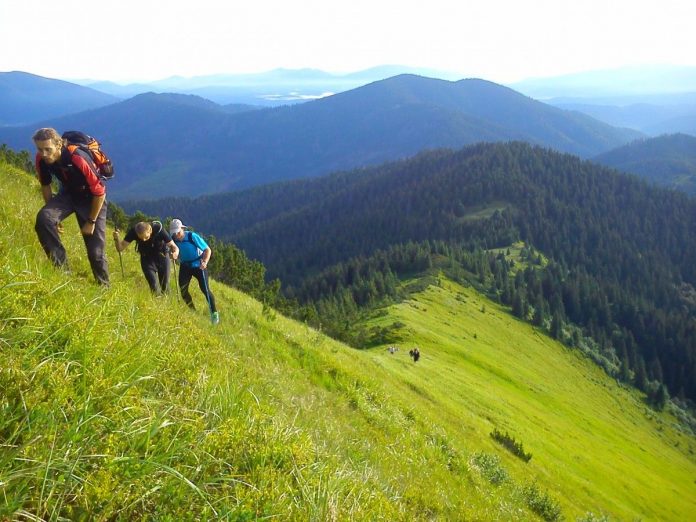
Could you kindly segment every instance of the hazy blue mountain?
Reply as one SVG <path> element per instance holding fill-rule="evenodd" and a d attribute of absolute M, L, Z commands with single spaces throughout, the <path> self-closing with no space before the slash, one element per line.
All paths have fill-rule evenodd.
<path fill-rule="evenodd" d="M 109 81 L 77 80 L 69 80 L 75 83 L 122 99 L 130 98 L 139 94 L 157 91 L 150 84 L 144 83 L 136 83 L 120 84 L 115 82 Z"/>
<path fill-rule="evenodd" d="M 363 85 L 402 74 L 415 74 L 428 77 L 452 80 L 461 79 L 460 75 L 445 71 L 396 65 L 384 65 L 355 72 L 345 73 L 332 73 L 315 69 L 289 69 L 281 68 L 259 73 L 202 75 L 188 78 L 177 76 L 151 82 L 122 85 L 111 82 L 96 82 L 89 80 L 76 80 L 76 82 L 110 94 L 122 97 L 131 97 L 145 92 L 194 94 L 222 104 L 234 103 L 267 106 L 274 106 L 298 103 L 357 88 Z"/>
<path fill-rule="evenodd" d="M 578 98 L 555 98 L 546 101 L 552 105 L 567 110 L 575 110 L 614 126 L 631 128 L 653 136 L 671 133 L 685 133 L 696 135 L 696 92 L 665 95 L 615 97 L 598 99 Z"/>
<path fill-rule="evenodd" d="M 563 97 L 595 98 L 617 96 L 634 96 L 658 94 L 696 92 L 696 66 L 660 66 L 636 66 L 607 70 L 592 71 L 545 78 L 532 78 L 510 84 L 512 88 L 537 99 L 545 99 Z"/>
<path fill-rule="evenodd" d="M 149 83 L 137 83 L 122 85 L 111 82 L 91 82 L 84 79 L 84 84 L 103 92 L 122 97 L 131 97 L 148 92 L 192 94 L 206 98 L 221 104 L 241 104 L 268 107 L 298 103 L 359 86 L 362 82 L 355 80 L 342 80 L 324 73 L 322 77 L 293 75 L 284 76 L 268 73 L 264 75 L 218 75 L 192 78 L 174 77 Z"/>
<path fill-rule="evenodd" d="M 235 86 L 217 85 L 198 87 L 184 85 L 167 87 L 162 84 L 138 83 L 122 85 L 111 82 L 96 82 L 87 84 L 92 88 L 124 99 L 151 92 L 161 94 L 171 93 L 182 94 L 190 94 L 202 97 L 221 104 L 267 107 L 306 101 L 313 98 L 304 98 L 285 89 L 281 90 L 277 87 L 255 86 Z M 279 91 L 285 94 L 278 95 Z M 316 88 L 310 91 L 315 92 Z"/>
<path fill-rule="evenodd" d="M 696 105 L 696 86 L 692 86 L 692 91 L 676 93 L 667 93 L 636 95 L 624 95 L 602 96 L 595 97 L 587 96 L 562 96 L 544 99 L 544 102 L 556 106 L 572 104 L 597 105 L 624 107 L 635 105 L 637 106 L 646 105 L 663 107 L 684 106 L 692 106 Z"/>
<path fill-rule="evenodd" d="M 226 108 L 208 100 L 191 95 L 146 93 L 106 107 L 39 122 L 34 126 L 52 126 L 60 131 L 78 129 L 97 137 L 116 165 L 116 177 L 108 186 L 118 193 L 118 188 L 165 165 L 177 165 L 182 156 L 181 144 L 192 140 L 204 148 L 206 143 L 205 132 L 210 128 L 221 126 L 231 116 Z M 31 138 L 33 126 L 0 128 L 0 141 L 15 149 L 33 149 Z"/>
<path fill-rule="evenodd" d="M 672 134 L 650 139 L 639 140 L 599 155 L 592 159 L 598 163 L 646 178 L 656 184 L 680 190 L 692 194 L 696 194 L 696 137 L 683 134 Z"/>
<path fill-rule="evenodd" d="M 18 125 L 29 124 L 42 119 L 53 118 L 94 108 L 101 107 L 117 102 L 118 98 L 93 89 L 60 80 L 51 79 L 23 72 L 14 71 L 12 72 L 0 72 L 0 125 Z"/>
<path fill-rule="evenodd" d="M 223 105 L 222 107 L 224 111 L 230 114 L 235 114 L 249 111 L 262 109 L 263 107 L 257 105 L 239 104 L 235 104 L 231 104 Z"/>
<path fill-rule="evenodd" d="M 110 195 L 118 200 L 180 195 L 195 195 L 243 188 L 281 180 L 312 177 L 410 156 L 424 149 L 460 147 L 470 143 L 521 140 L 588 157 L 636 139 L 640 133 L 612 127 L 579 113 L 564 111 L 530 99 L 508 88 L 482 80 L 444 81 L 410 75 L 403 75 L 367 85 L 363 87 L 303 104 L 229 114 L 219 105 L 195 96 L 145 94 L 104 108 L 45 122 L 60 129 L 77 128 L 98 136 L 119 167 L 117 177 L 110 185 Z M 0 129 L 0 141 L 14 147 L 29 148 L 29 129 Z"/>
<path fill-rule="evenodd" d="M 372 82 L 404 74 L 409 74 L 444 80 L 454 81 L 464 78 L 463 74 L 438 69 L 413 67 L 398 65 L 381 65 L 363 70 L 345 74 L 342 77 L 363 80 L 367 82 Z"/>
<path fill-rule="evenodd" d="M 656 135 L 668 133 L 681 133 L 688 134 L 692 136 L 696 136 L 696 105 L 691 110 L 687 111 L 680 115 L 660 121 L 645 127 L 645 133 L 652 135 Z"/>

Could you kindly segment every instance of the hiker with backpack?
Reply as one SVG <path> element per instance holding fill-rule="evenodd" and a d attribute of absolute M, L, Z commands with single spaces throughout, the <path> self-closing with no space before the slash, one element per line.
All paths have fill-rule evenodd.
<path fill-rule="evenodd" d="M 152 293 L 158 296 L 168 292 L 171 268 L 168 255 L 170 251 L 172 258 L 176 260 L 180 251 L 159 220 L 152 222 L 139 222 L 128 230 L 125 236 L 121 241 L 119 231 L 115 230 L 113 234 L 116 249 L 119 253 L 126 249 L 131 242 L 136 241 L 136 249 L 140 256 L 141 268 Z"/>
<path fill-rule="evenodd" d="M 173 219 L 170 224 L 169 231 L 172 239 L 179 249 L 179 259 L 180 267 L 178 281 L 183 300 L 190 308 L 195 309 L 193 301 L 188 288 L 191 280 L 194 276 L 198 280 L 199 286 L 205 297 L 208 304 L 212 323 L 219 324 L 219 314 L 216 308 L 215 299 L 209 286 L 207 266 L 213 251 L 201 236 L 192 231 L 185 230 L 187 227 L 178 219 Z"/>
<path fill-rule="evenodd" d="M 69 216 L 74 213 L 81 231 L 94 277 L 98 283 L 105 286 L 109 286 L 109 273 L 105 247 L 107 206 L 105 181 L 87 148 L 72 145 L 53 128 L 41 128 L 34 133 L 33 139 L 37 152 L 35 158 L 36 171 L 45 204 L 36 215 L 35 229 L 42 247 L 53 264 L 58 267 L 67 267 L 67 254 L 59 235 L 63 232 L 62 222 Z M 61 188 L 57 194 L 53 194 L 51 183 L 53 178 L 57 179 Z"/>

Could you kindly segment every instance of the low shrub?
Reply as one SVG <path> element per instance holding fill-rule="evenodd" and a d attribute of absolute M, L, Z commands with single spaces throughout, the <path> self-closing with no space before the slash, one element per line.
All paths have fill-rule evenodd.
<path fill-rule="evenodd" d="M 522 443 L 517 441 L 510 435 L 507 432 L 503 433 L 496 429 L 490 433 L 491 437 L 515 455 L 526 462 L 532 459 L 532 454 L 525 452 Z"/>
<path fill-rule="evenodd" d="M 497 455 L 493 455 L 482 452 L 475 452 L 470 459 L 470 466 L 478 470 L 484 478 L 485 478 L 492 484 L 497 485 L 506 481 L 509 477 L 507 471 L 503 468 Z"/>
<path fill-rule="evenodd" d="M 558 521 L 563 519 L 561 508 L 559 503 L 546 492 L 541 492 L 535 483 L 530 483 L 522 488 L 522 494 L 529 508 L 541 517 L 548 522 Z"/>

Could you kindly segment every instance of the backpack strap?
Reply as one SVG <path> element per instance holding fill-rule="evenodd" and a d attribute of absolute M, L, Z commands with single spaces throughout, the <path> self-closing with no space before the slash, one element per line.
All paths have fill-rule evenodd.
<path fill-rule="evenodd" d="M 63 166 L 69 167 L 73 168 L 72 159 L 73 151 L 76 149 L 67 147 L 63 147 L 61 153 L 61 157 L 60 161 Z"/>
<path fill-rule="evenodd" d="M 64 165 L 67 167 L 77 170 L 74 166 L 72 159 L 73 155 L 78 155 L 87 161 L 94 172 L 100 180 L 103 180 L 95 163 L 89 151 L 80 145 L 69 145 L 64 147 L 61 159 Z"/>
<path fill-rule="evenodd" d="M 163 225 L 159 220 L 154 220 L 151 222 L 152 230 L 152 238 L 155 249 L 166 255 L 168 251 L 168 247 L 166 242 L 162 239 L 155 241 L 155 238 L 161 234 L 164 229 Z"/>

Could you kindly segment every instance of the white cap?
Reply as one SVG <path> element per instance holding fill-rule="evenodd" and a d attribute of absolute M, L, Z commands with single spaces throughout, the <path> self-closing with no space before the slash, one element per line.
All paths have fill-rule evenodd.
<path fill-rule="evenodd" d="M 172 235 L 176 234 L 182 230 L 184 228 L 188 228 L 184 225 L 183 225 L 182 221 L 178 219 L 173 219 L 170 224 L 169 227 L 169 231 L 170 235 Z"/>

